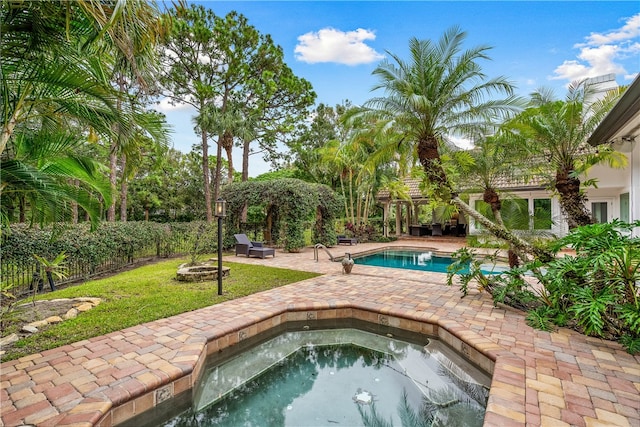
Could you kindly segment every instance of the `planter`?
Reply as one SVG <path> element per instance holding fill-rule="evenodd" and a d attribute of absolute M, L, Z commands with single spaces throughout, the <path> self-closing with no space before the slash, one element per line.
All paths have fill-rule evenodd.
<path fill-rule="evenodd" d="M 187 266 L 187 264 L 183 264 L 179 266 L 176 276 L 177 281 L 189 282 L 212 281 L 218 279 L 218 271 L 217 266 L 205 263 L 200 265 L 192 266 Z M 230 273 L 230 267 L 222 267 L 222 277 L 227 277 Z"/>
<path fill-rule="evenodd" d="M 344 274 L 350 274 L 354 265 L 354 261 L 351 257 L 350 253 L 349 253 L 344 254 L 348 257 L 344 258 L 343 258 L 341 262 L 342 266 L 342 270 Z"/>

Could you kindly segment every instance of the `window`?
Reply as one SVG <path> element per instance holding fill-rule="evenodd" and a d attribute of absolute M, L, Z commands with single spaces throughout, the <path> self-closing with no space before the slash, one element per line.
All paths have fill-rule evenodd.
<path fill-rule="evenodd" d="M 533 230 L 550 230 L 552 227 L 551 202 L 551 199 L 534 199 L 533 204 Z"/>
<path fill-rule="evenodd" d="M 503 221 L 506 227 L 513 230 L 529 230 L 529 203 L 528 199 L 513 198 L 515 199 L 511 199 L 503 200 L 501 212 Z"/>
<path fill-rule="evenodd" d="M 608 221 L 607 202 L 591 202 L 591 209 L 592 217 L 596 223 L 605 223 Z"/>
<path fill-rule="evenodd" d="M 620 206 L 620 220 L 624 222 L 628 223 L 630 218 L 630 206 L 629 193 L 622 193 L 624 194 L 620 194 L 619 198 Z"/>

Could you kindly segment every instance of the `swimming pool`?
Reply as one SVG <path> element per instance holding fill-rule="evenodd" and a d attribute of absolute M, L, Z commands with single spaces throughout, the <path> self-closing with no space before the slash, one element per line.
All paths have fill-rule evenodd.
<path fill-rule="evenodd" d="M 434 255 L 433 251 L 415 250 L 406 250 L 388 249 L 383 251 L 365 255 L 353 257 L 355 264 L 416 270 L 443 273 L 447 273 L 448 266 L 452 264 L 453 260 L 450 256 Z M 486 274 L 495 274 L 501 272 L 502 269 L 491 264 L 481 270 Z M 468 273 L 468 267 L 459 272 L 462 273 Z"/>

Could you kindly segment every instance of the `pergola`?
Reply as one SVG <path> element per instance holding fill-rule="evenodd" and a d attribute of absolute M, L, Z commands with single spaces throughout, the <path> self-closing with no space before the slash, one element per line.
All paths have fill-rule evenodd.
<path fill-rule="evenodd" d="M 383 205 L 383 235 L 389 238 L 389 222 L 391 205 L 394 205 L 396 210 L 395 223 L 396 236 L 402 235 L 403 226 L 403 218 L 402 211 L 405 206 L 407 214 L 404 216 L 405 228 L 409 232 L 411 225 L 417 223 L 419 216 L 420 206 L 428 203 L 428 199 L 422 192 L 420 188 L 420 179 L 410 179 L 408 178 L 403 180 L 404 185 L 408 188 L 408 192 L 409 200 L 391 197 L 390 191 L 387 189 L 380 190 L 376 196 L 376 200 Z"/>

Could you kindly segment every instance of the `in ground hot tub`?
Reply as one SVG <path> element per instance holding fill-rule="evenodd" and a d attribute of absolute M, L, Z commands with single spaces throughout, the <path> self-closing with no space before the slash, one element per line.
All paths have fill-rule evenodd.
<path fill-rule="evenodd" d="M 368 419 L 400 425 L 405 417 L 416 416 L 428 423 L 482 426 L 491 378 L 439 340 L 391 328 L 371 328 L 361 322 L 343 322 L 331 328 L 306 324 L 288 325 L 286 329 L 257 336 L 212 355 L 193 390 L 131 420 L 126 424 L 145 426 L 238 426 L 289 425 L 293 426 L 364 425 Z"/>

